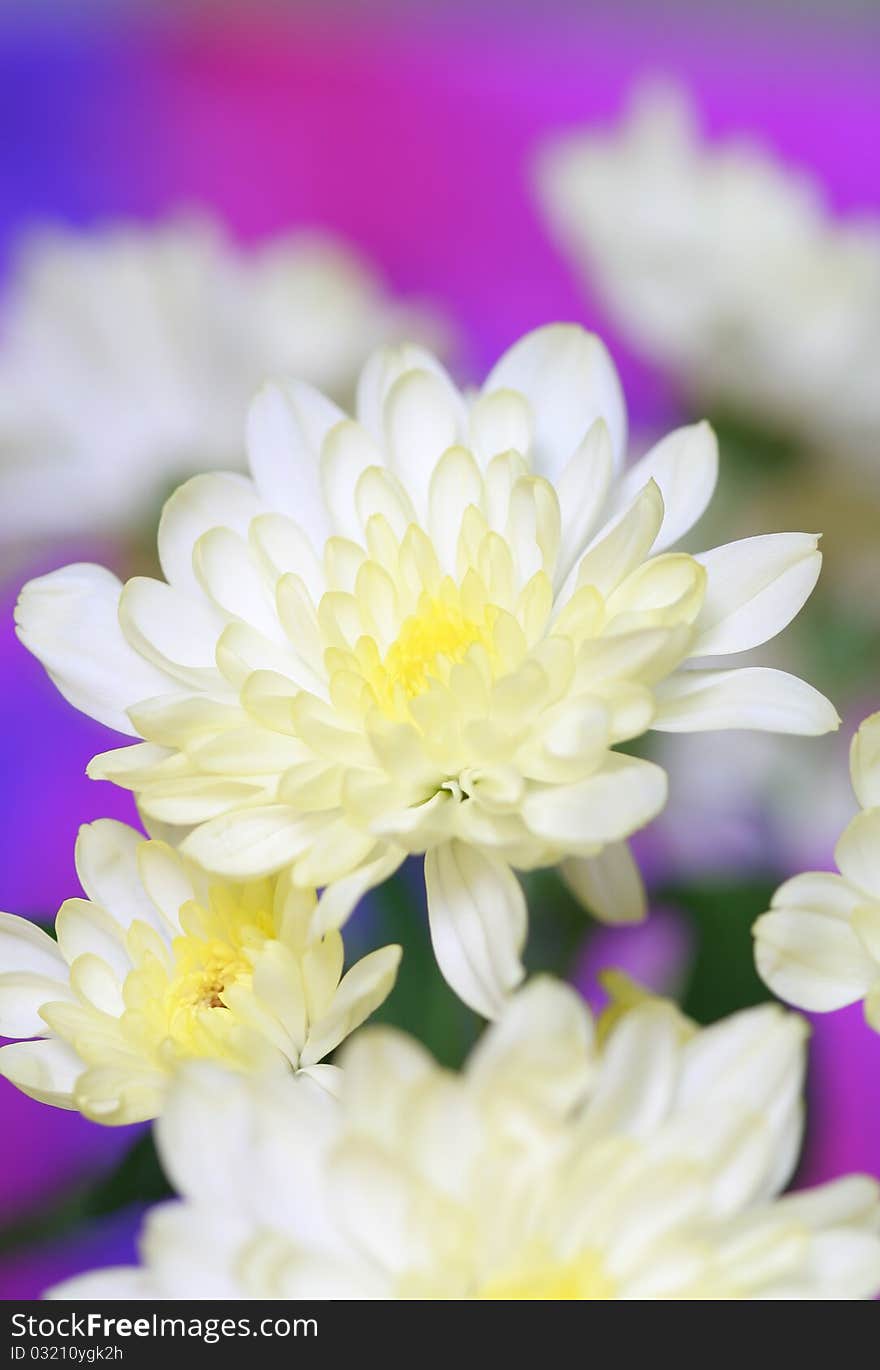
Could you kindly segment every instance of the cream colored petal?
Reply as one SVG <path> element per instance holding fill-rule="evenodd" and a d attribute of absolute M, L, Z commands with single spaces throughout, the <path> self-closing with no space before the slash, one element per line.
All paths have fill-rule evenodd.
<path fill-rule="evenodd" d="M 244 880 L 271 874 L 289 864 L 307 848 L 322 824 L 321 816 L 300 815 L 286 805 L 266 805 L 226 814 L 202 824 L 187 837 L 181 847 L 183 853 L 210 871 L 235 879 Z"/>
<path fill-rule="evenodd" d="M 780 998 L 809 1010 L 823 1012 L 837 1009 L 864 997 L 880 968 L 867 953 L 850 925 L 839 918 L 830 918 L 806 908 L 798 909 L 786 908 L 764 914 L 754 925 L 756 967 L 761 977 Z"/>
<path fill-rule="evenodd" d="M 357 870 L 330 885 L 322 892 L 315 910 L 311 932 L 314 937 L 322 936 L 327 930 L 342 926 L 366 893 L 392 875 L 404 861 L 406 853 L 398 847 L 382 846 L 379 855 L 361 865 Z"/>
<path fill-rule="evenodd" d="M 692 655 L 697 657 L 735 653 L 758 646 L 776 636 L 799 612 L 814 588 L 820 572 L 822 558 L 817 549 L 818 538 L 814 535 L 798 533 L 778 533 L 749 538 L 722 546 L 696 556 L 707 572 L 707 589 L 703 608 L 697 623 L 697 635 L 692 648 Z"/>
<path fill-rule="evenodd" d="M 526 797 L 522 811 L 525 822 L 532 831 L 557 849 L 577 851 L 619 841 L 650 821 L 665 804 L 667 789 L 666 776 L 660 767 L 641 759 L 610 753 L 602 769 L 594 775 L 574 784 L 533 789 Z"/>
<path fill-rule="evenodd" d="M 554 580 L 557 588 L 563 585 L 588 545 L 606 501 L 612 475 L 613 455 L 610 436 L 604 419 L 597 419 L 564 466 L 556 483 L 561 517 L 561 538 Z"/>
<path fill-rule="evenodd" d="M 852 742 L 850 754 L 850 765 L 853 787 L 860 805 L 864 808 L 880 807 L 880 711 L 865 719 L 857 731 Z"/>
<path fill-rule="evenodd" d="M 248 416 L 247 443 L 249 462 L 257 489 L 269 508 L 296 519 L 318 548 L 328 534 L 329 528 L 319 483 L 318 458 L 327 431 L 345 417 L 341 410 L 305 382 L 289 380 L 266 385 L 254 400 Z"/>
<path fill-rule="evenodd" d="M 835 849 L 837 865 L 844 877 L 876 901 L 880 901 L 880 809 L 870 809 L 856 816 L 846 828 Z"/>
<path fill-rule="evenodd" d="M 650 481 L 636 497 L 625 513 L 602 530 L 579 563 L 577 573 L 577 586 L 591 585 L 606 597 L 647 558 L 662 524 L 664 515 L 662 496 L 655 482 Z"/>
<path fill-rule="evenodd" d="M 144 834 L 115 820 L 100 819 L 80 827 L 76 842 L 75 855 L 77 875 L 88 897 L 108 911 L 123 927 L 127 927 L 138 917 L 155 926 L 160 926 L 155 906 L 143 887 L 138 870 L 138 854 L 146 839 Z"/>
<path fill-rule="evenodd" d="M 121 733 L 137 735 L 125 711 L 131 704 L 176 689 L 173 677 L 154 661 L 145 660 L 124 636 L 117 618 L 122 584 L 110 571 L 98 566 L 79 563 L 30 582 L 22 590 L 16 609 L 17 633 L 24 645 L 39 659 L 64 698 L 76 708 Z"/>
<path fill-rule="evenodd" d="M 158 552 L 160 564 L 166 580 L 177 588 L 191 594 L 197 594 L 201 591 L 192 566 L 195 543 L 210 529 L 226 528 L 246 537 L 251 520 L 264 511 L 251 481 L 239 475 L 230 473 L 214 473 L 194 477 L 179 487 L 165 503 L 158 528 Z"/>
<path fill-rule="evenodd" d="M 530 405 L 523 395 L 512 390 L 500 390 L 477 396 L 472 405 L 469 416 L 469 443 L 483 470 L 495 456 L 511 451 L 527 456 L 531 449 L 533 418 Z"/>
<path fill-rule="evenodd" d="M 647 916 L 646 894 L 642 880 L 628 843 L 608 843 L 597 856 L 590 858 L 569 858 L 560 864 L 560 873 L 576 898 L 592 913 L 604 922 L 612 924 L 639 922 Z"/>
<path fill-rule="evenodd" d="M 428 494 L 435 468 L 443 453 L 460 441 L 462 434 L 462 411 L 457 393 L 447 380 L 433 372 L 415 369 L 400 376 L 389 389 L 384 406 L 384 433 L 390 457 L 390 466 L 406 490 L 422 522 L 428 509 Z"/>
<path fill-rule="evenodd" d="M 789 673 L 768 668 L 746 667 L 721 671 L 684 671 L 673 676 L 656 687 L 657 712 L 652 726 L 659 731 L 676 732 L 735 729 L 747 729 L 813 736 L 833 731 L 839 726 L 839 716 L 830 702 L 810 685 Z"/>
<path fill-rule="evenodd" d="M 616 467 L 622 463 L 626 442 L 626 411 L 620 383 L 611 358 L 599 338 L 572 324 L 553 324 L 532 331 L 513 345 L 491 371 L 482 389 L 485 395 L 501 389 L 517 391 L 528 400 L 534 417 L 533 470 L 554 482 L 596 419 L 603 418 L 609 428 Z"/>
<path fill-rule="evenodd" d="M 333 427 L 325 437 L 321 453 L 320 467 L 323 496 L 332 530 L 343 537 L 359 542 L 362 538 L 362 526 L 354 495 L 361 476 L 370 467 L 383 467 L 385 463 L 381 449 L 364 427 L 352 420 L 346 419 Z"/>
<path fill-rule="evenodd" d="M 440 970 L 453 989 L 467 1004 L 488 1019 L 496 1017 L 510 992 L 525 975 L 520 956 L 526 935 L 527 915 L 523 891 L 509 867 L 482 851 L 455 841 L 431 849 L 424 860 L 431 937 Z"/>
<path fill-rule="evenodd" d="M 718 446 L 716 436 L 706 421 L 678 429 L 666 436 L 625 473 L 617 485 L 611 510 L 612 514 L 626 507 L 645 484 L 653 478 L 660 490 L 664 506 L 664 521 L 654 547 L 654 552 L 660 552 L 677 542 L 702 516 L 713 495 L 718 476 Z"/>
<path fill-rule="evenodd" d="M 29 1096 L 41 1102 L 68 1109 L 74 1109 L 73 1090 L 77 1079 L 83 1068 L 83 1063 L 66 1044 L 54 1039 L 16 1042 L 0 1048 L 0 1074 Z"/>
<path fill-rule="evenodd" d="M 363 1023 L 386 998 L 394 986 L 402 953 L 400 946 L 392 945 L 368 954 L 353 966 L 341 980 L 327 1015 L 309 1026 L 308 1038 L 300 1059 L 301 1066 L 310 1066 L 321 1060 L 352 1032 Z"/>

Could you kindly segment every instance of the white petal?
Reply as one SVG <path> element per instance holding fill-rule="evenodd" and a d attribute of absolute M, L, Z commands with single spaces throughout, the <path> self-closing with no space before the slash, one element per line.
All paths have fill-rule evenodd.
<path fill-rule="evenodd" d="M 429 850 L 424 861 L 431 937 L 440 970 L 458 995 L 484 1017 L 493 1018 L 499 1013 L 508 994 L 523 979 L 524 971 L 520 958 L 526 935 L 527 915 L 523 891 L 509 867 L 478 849 L 454 841 Z"/>
<path fill-rule="evenodd" d="M 226 617 L 203 596 L 197 599 L 186 596 L 163 582 L 144 577 L 134 577 L 124 586 L 119 601 L 119 620 L 126 637 L 140 655 L 175 679 L 198 688 L 214 688 L 222 692 L 223 683 L 215 664 L 217 641 L 227 621 Z M 155 688 L 151 694 L 161 693 Z"/>
<path fill-rule="evenodd" d="M 339 985 L 327 1015 L 309 1028 L 308 1038 L 300 1059 L 301 1066 L 312 1065 L 322 1059 L 363 1022 L 387 997 L 394 986 L 402 953 L 400 946 L 390 945 L 369 954 L 356 963 L 345 975 Z"/>
<path fill-rule="evenodd" d="M 247 442 L 249 463 L 259 493 L 272 510 L 293 516 L 317 546 L 321 546 L 329 532 L 319 481 L 318 459 L 327 431 L 346 417 L 340 409 L 311 386 L 302 381 L 267 384 L 255 398 L 248 415 Z"/>
<path fill-rule="evenodd" d="M 174 689 L 176 684 L 168 674 L 138 654 L 124 636 L 117 617 L 122 584 L 112 573 L 97 565 L 75 564 L 28 583 L 21 592 L 16 611 L 17 632 L 22 642 L 40 660 L 62 695 L 75 707 L 109 727 L 129 735 L 137 735 L 125 711 L 130 705 Z"/>
<path fill-rule="evenodd" d="M 805 682 L 785 672 L 768 668 L 752 667 L 721 671 L 689 671 L 674 675 L 655 688 L 658 705 L 652 727 L 660 731 L 681 732 L 739 728 L 813 736 L 836 730 L 840 721 L 836 711 L 827 699 Z"/>
<path fill-rule="evenodd" d="M 27 1095 L 41 1102 L 64 1108 L 73 1108 L 73 1090 L 78 1077 L 84 1069 L 83 1063 L 65 1043 L 55 1039 L 15 1042 L 0 1048 L 0 1074 L 8 1079 Z"/>
<path fill-rule="evenodd" d="M 160 564 L 166 580 L 174 586 L 191 594 L 201 593 L 192 566 L 194 547 L 199 538 L 210 529 L 223 527 L 246 536 L 250 521 L 262 512 L 263 507 L 250 481 L 240 475 L 215 473 L 197 476 L 181 485 L 167 501 L 163 509 L 158 531 L 158 551 Z"/>
<path fill-rule="evenodd" d="M 147 840 L 143 834 L 116 820 L 100 819 L 81 827 L 76 840 L 75 855 L 77 875 L 88 897 L 108 911 L 125 928 L 138 918 L 158 927 L 157 909 L 142 886 L 138 865 L 138 852 Z"/>
<path fill-rule="evenodd" d="M 556 485 L 561 517 L 561 540 L 554 579 L 557 586 L 564 582 L 588 544 L 606 500 L 613 468 L 613 455 L 607 425 L 600 418 L 591 427 L 562 470 Z"/>
<path fill-rule="evenodd" d="M 530 406 L 523 396 L 512 390 L 497 390 L 493 393 L 479 395 L 472 405 L 469 416 L 469 443 L 483 470 L 496 455 L 514 451 L 527 458 L 531 448 L 532 420 Z"/>
<path fill-rule="evenodd" d="M 667 784 L 665 772 L 653 763 L 611 752 L 601 770 L 581 782 L 533 790 L 524 801 L 522 815 L 532 832 L 557 848 L 573 850 L 600 846 L 620 840 L 646 824 L 659 812 L 666 800 Z"/>
<path fill-rule="evenodd" d="M 779 997 L 804 1009 L 823 1012 L 838 1009 L 863 998 L 872 984 L 880 975 L 880 966 L 868 956 L 849 924 L 837 918 L 830 918 L 805 908 L 773 910 L 759 918 L 754 926 L 756 967 L 763 980 Z"/>
<path fill-rule="evenodd" d="M 482 1090 L 493 1085 L 512 1086 L 538 1104 L 541 1115 L 565 1115 L 576 1103 L 581 1102 L 594 1068 L 593 1025 L 589 1009 L 575 989 L 546 975 L 534 976 L 507 1001 L 499 1018 L 486 1029 L 468 1059 L 465 1073 Z"/>
<path fill-rule="evenodd" d="M 226 528 L 214 528 L 203 534 L 193 548 L 193 564 L 200 589 L 224 615 L 233 616 L 271 638 L 284 640 L 275 609 L 273 588 L 268 585 L 246 538 Z"/>
<path fill-rule="evenodd" d="M 599 339 L 574 324 L 554 324 L 537 329 L 516 342 L 493 368 L 483 387 L 484 395 L 503 388 L 520 392 L 529 401 L 535 426 L 532 454 L 533 470 L 554 482 L 596 419 L 603 418 L 609 429 L 616 468 L 622 463 L 626 442 L 626 412 L 620 383 L 611 358 Z"/>
<path fill-rule="evenodd" d="M 383 452 L 364 427 L 351 420 L 346 420 L 334 426 L 326 436 L 322 450 L 320 463 L 322 491 L 332 531 L 357 543 L 362 537 L 361 523 L 356 504 L 355 494 L 361 475 L 371 467 L 384 467 Z"/>
<path fill-rule="evenodd" d="M 662 497 L 656 482 L 650 481 L 637 496 L 625 512 L 602 529 L 577 567 L 577 586 L 593 585 L 605 598 L 647 558 L 662 525 L 664 513 Z"/>
<path fill-rule="evenodd" d="M 853 786 L 857 799 L 863 808 L 880 807 L 880 711 L 867 718 L 860 726 L 853 739 L 850 754 L 850 767 Z"/>
<path fill-rule="evenodd" d="M 368 359 L 358 379 L 356 409 L 358 419 L 379 443 L 384 442 L 386 437 L 385 420 L 385 406 L 388 395 L 397 381 L 407 373 L 416 371 L 429 373 L 441 379 L 450 390 L 455 391 L 446 371 L 430 352 L 415 344 L 405 343 L 378 348 Z"/>
<path fill-rule="evenodd" d="M 27 971 L 4 968 L 0 973 L 0 1035 L 11 1038 L 26 1038 L 45 1035 L 47 1031 L 47 1023 L 40 1013 L 46 1004 L 58 1001 L 68 1001 L 73 998 L 66 977 L 52 978 Z"/>
<path fill-rule="evenodd" d="M 108 911 L 87 900 L 72 898 L 64 901 L 56 920 L 56 931 L 59 946 L 68 964 L 72 965 L 77 958 L 84 955 L 94 955 L 106 962 L 119 980 L 123 980 L 132 968 L 125 946 L 125 929 Z"/>
<path fill-rule="evenodd" d="M 612 513 L 627 506 L 638 492 L 650 480 L 654 480 L 660 489 L 664 506 L 664 521 L 654 547 L 654 553 L 662 551 L 676 542 L 698 521 L 712 498 L 718 476 L 718 443 L 712 428 L 705 421 L 675 430 L 650 449 L 648 453 L 625 473 L 616 488 Z"/>
<path fill-rule="evenodd" d="M 208 870 L 240 881 L 271 874 L 289 864 L 308 847 L 317 829 L 315 816 L 302 816 L 286 805 L 266 805 L 225 814 L 204 823 L 190 834 L 181 845 L 182 852 Z M 317 815 L 317 825 L 321 825 L 322 815 Z"/>
<path fill-rule="evenodd" d="M 420 518 L 426 515 L 428 491 L 436 465 L 444 452 L 459 440 L 462 424 L 462 413 L 458 397 L 449 383 L 435 374 L 423 371 L 410 371 L 399 378 L 389 391 L 385 405 L 385 428 L 391 468 L 403 484 Z"/>
<path fill-rule="evenodd" d="M 569 858 L 560 864 L 560 873 L 576 898 L 598 918 L 607 924 L 641 922 L 647 915 L 646 895 L 640 873 L 627 842 L 608 843 L 595 858 Z"/>
<path fill-rule="evenodd" d="M 835 857 L 838 867 L 847 880 L 880 902 L 880 810 L 872 809 L 857 815 L 846 828 L 835 849 Z"/>
<path fill-rule="evenodd" d="M 696 624 L 698 635 L 691 652 L 692 656 L 709 656 L 744 651 L 768 641 L 786 627 L 803 606 L 815 586 L 821 567 L 821 554 L 817 549 L 818 538 L 812 534 L 782 533 L 759 536 L 724 545 L 695 557 L 707 570 L 707 587 L 703 606 Z"/>
<path fill-rule="evenodd" d="M 355 871 L 330 885 L 322 893 L 314 912 L 310 933 L 315 938 L 322 936 L 329 930 L 341 927 L 348 918 L 366 892 L 381 883 L 397 870 L 405 858 L 405 851 L 393 848 L 383 848 L 379 856 L 363 864 Z"/>

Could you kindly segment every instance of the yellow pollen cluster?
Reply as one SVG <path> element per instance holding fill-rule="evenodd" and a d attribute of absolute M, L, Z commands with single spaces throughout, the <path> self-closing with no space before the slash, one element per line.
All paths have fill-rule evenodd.
<path fill-rule="evenodd" d="M 381 707 L 393 713 L 401 695 L 406 701 L 420 695 L 433 679 L 445 681 L 452 666 L 462 661 L 471 647 L 479 643 L 491 653 L 493 649 L 492 627 L 495 614 L 492 606 L 485 606 L 479 618 L 468 617 L 456 597 L 437 598 L 423 593 L 416 612 L 404 621 L 398 636 L 389 649 L 383 661 L 375 666 L 369 677 L 369 682 Z"/>
<path fill-rule="evenodd" d="M 179 1014 L 185 1014 L 202 1009 L 226 1007 L 221 996 L 225 989 L 250 977 L 250 965 L 241 952 L 220 941 L 202 942 L 193 937 L 177 938 L 174 945 L 176 974 L 169 984 L 167 1003 L 170 1034 L 175 1036 L 175 1025 Z"/>
<path fill-rule="evenodd" d="M 531 1264 L 523 1273 L 489 1282 L 476 1297 L 481 1300 L 606 1300 L 614 1298 L 614 1287 L 605 1274 L 597 1255 L 591 1251 L 564 1263 Z"/>

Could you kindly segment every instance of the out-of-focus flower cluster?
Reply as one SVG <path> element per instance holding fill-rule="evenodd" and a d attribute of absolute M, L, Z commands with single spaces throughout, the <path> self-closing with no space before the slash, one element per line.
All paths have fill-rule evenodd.
<path fill-rule="evenodd" d="M 134 793 L 148 836 L 106 818 L 81 829 L 75 859 L 85 897 L 65 901 L 51 934 L 11 913 L 0 922 L 0 1072 L 32 1098 L 110 1125 L 154 1119 L 161 1162 L 179 1196 L 149 1212 L 138 1264 L 62 1283 L 53 1297 L 550 1299 L 869 1298 L 880 1292 L 880 1196 L 866 1175 L 782 1197 L 800 1153 L 806 1026 L 798 1016 L 764 1003 L 702 1028 L 675 1006 L 612 973 L 610 1006 L 595 1020 L 576 991 L 545 973 L 526 978 L 528 883 L 555 867 L 577 903 L 609 925 L 645 919 L 649 903 L 628 840 L 665 808 L 668 770 L 686 785 L 694 823 L 709 794 L 724 819 L 761 776 L 776 768 L 773 735 L 818 736 L 838 728 L 836 709 L 806 680 L 747 657 L 786 629 L 812 594 L 822 565 L 816 532 L 767 533 L 683 551 L 715 491 L 719 443 L 706 421 L 679 427 L 628 463 L 626 406 L 615 366 L 598 337 L 571 323 L 538 327 L 503 354 L 479 389 L 462 389 L 425 341 L 440 326 L 391 298 L 347 248 L 296 235 L 246 254 L 202 222 L 40 242 L 11 297 L 0 369 L 0 486 L 11 526 L 53 535 L 76 524 L 142 531 L 169 486 L 156 538 L 160 575 L 120 579 L 99 565 L 75 563 L 26 584 L 16 614 L 19 636 L 72 706 L 133 741 L 94 757 L 88 774 Z M 617 136 L 577 135 L 544 152 L 539 179 L 552 220 L 631 338 L 705 404 L 864 456 L 880 427 L 868 360 L 877 352 L 880 246 L 875 229 L 833 226 L 816 191 L 744 145 L 706 151 L 680 99 L 651 95 Z M 853 742 L 852 779 L 862 809 L 837 846 L 840 874 L 797 875 L 755 925 L 757 971 L 782 998 L 820 1012 L 862 999 L 879 1028 L 878 714 Z M 368 893 L 394 891 L 408 935 L 419 914 L 400 867 L 422 856 L 432 956 L 455 997 L 488 1023 L 461 1071 L 443 1070 L 413 1034 L 361 1025 L 411 972 L 396 940 L 346 964 L 341 929 Z M 756 733 L 754 764 L 700 736 L 744 728 Z M 538 947 L 559 915 L 540 907 Z M 664 750 L 642 755 L 649 733 L 661 733 Z"/>

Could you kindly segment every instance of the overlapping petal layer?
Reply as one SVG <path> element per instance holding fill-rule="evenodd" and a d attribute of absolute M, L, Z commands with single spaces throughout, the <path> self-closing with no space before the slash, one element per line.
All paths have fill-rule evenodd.
<path fill-rule="evenodd" d="M 343 975 L 343 944 L 336 930 L 314 939 L 309 932 L 315 892 L 296 889 L 284 875 L 240 884 L 209 879 L 164 842 L 150 840 L 115 820 L 100 820 L 81 829 L 76 850 L 78 875 L 89 899 L 67 899 L 56 918 L 56 941 L 26 919 L 0 913 L 0 1034 L 20 1040 L 0 1048 L 0 1072 L 33 1098 L 80 1111 L 99 1122 L 122 1125 L 160 1114 L 170 1081 L 183 1062 L 204 1057 L 244 1072 L 307 1072 L 329 1088 L 336 1086 L 336 1067 L 317 1064 L 382 1002 L 394 984 L 401 948 L 390 945 L 365 957 Z"/>
<path fill-rule="evenodd" d="M 69 567 L 25 587 L 18 610 L 19 633 L 72 703 L 143 741 L 94 759 L 89 774 L 132 788 L 148 821 L 175 829 L 189 858 L 229 879 L 251 880 L 288 868 L 296 885 L 322 888 L 314 931 L 339 926 L 363 891 L 387 876 L 410 853 L 425 853 L 433 940 L 443 972 L 460 996 L 491 1016 L 522 976 L 523 900 L 509 871 L 574 860 L 574 888 L 596 891 L 595 908 L 606 917 L 638 916 L 642 907 L 629 862 L 608 860 L 595 880 L 583 866 L 651 820 L 665 802 L 663 770 L 618 748 L 652 727 L 673 731 L 742 727 L 820 734 L 838 724 L 833 707 L 804 682 L 769 668 L 719 669 L 715 659 L 759 645 L 782 629 L 807 599 L 821 559 L 813 534 L 772 534 L 694 556 L 669 549 L 699 517 L 711 496 L 717 469 L 716 441 L 706 424 L 681 429 L 624 473 L 625 411 L 616 372 L 598 338 L 561 324 L 527 335 L 502 358 L 477 396 L 462 396 L 434 358 L 415 346 L 377 352 L 360 376 L 356 420 L 301 381 L 266 387 L 252 407 L 247 433 L 253 477 L 197 476 L 168 500 L 158 536 L 165 582 L 136 577 L 123 587 L 99 567 Z"/>
<path fill-rule="evenodd" d="M 804 1023 L 772 1006 L 762 1006 L 700 1031 L 667 1002 L 645 1000 L 595 1027 L 574 990 L 540 978 L 511 998 L 458 1077 L 439 1068 L 421 1046 L 393 1030 L 365 1030 L 347 1046 L 340 1097 L 317 1090 L 308 1079 L 269 1089 L 244 1078 L 233 1081 L 215 1068 L 190 1070 L 159 1124 L 159 1150 L 182 1199 L 152 1211 L 141 1240 L 141 1267 L 98 1272 L 55 1288 L 54 1298 L 657 1299 L 869 1298 L 880 1289 L 880 1206 L 877 1183 L 859 1175 L 779 1199 L 800 1147 Z"/>

